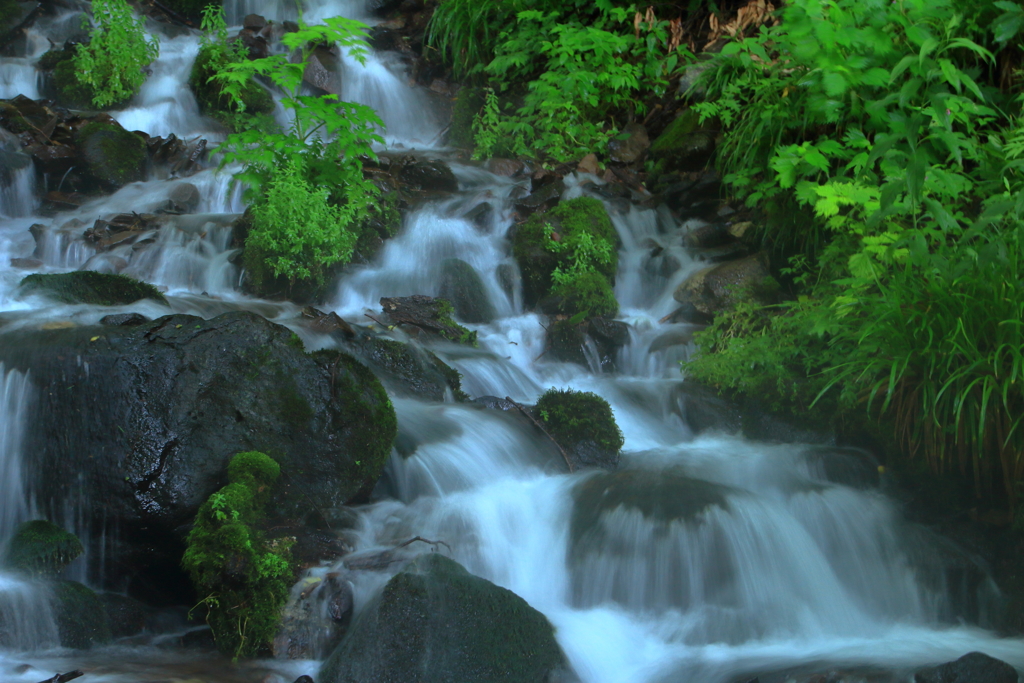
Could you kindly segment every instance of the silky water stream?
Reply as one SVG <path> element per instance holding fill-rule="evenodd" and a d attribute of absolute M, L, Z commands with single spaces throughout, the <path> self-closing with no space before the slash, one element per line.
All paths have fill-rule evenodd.
<path fill-rule="evenodd" d="M 352 536 L 356 556 L 388 549 L 413 536 L 443 540 L 439 547 L 473 572 L 515 592 L 548 617 L 575 672 L 584 683 L 708 683 L 801 666 L 875 667 L 905 671 L 979 650 L 1024 668 L 1024 642 L 958 623 L 957 591 L 941 571 L 944 541 L 903 520 L 897 505 L 880 490 L 831 479 L 822 459 L 835 454 L 813 445 L 756 443 L 728 434 L 692 434 L 680 394 L 679 362 L 687 353 L 688 326 L 658 322 L 674 309 L 672 291 L 698 266 L 681 245 L 685 229 L 665 210 L 642 209 L 626 201 L 605 202 L 622 243 L 616 293 L 631 334 L 611 373 L 546 359 L 544 317 L 523 310 L 506 233 L 524 183 L 452 162 L 461 190 L 447 200 L 429 202 L 408 213 L 401 234 L 387 243 L 373 264 L 352 269 L 338 285 L 327 307 L 354 323 L 368 323 L 382 296 L 437 295 L 443 261 L 458 257 L 479 272 L 497 319 L 477 326 L 479 349 L 438 343 L 431 348 L 462 374 L 465 392 L 533 402 L 550 386 L 594 391 L 610 402 L 626 440 L 619 473 L 565 473 L 550 443 L 510 415 L 470 405 L 395 398 L 402 452 L 394 452 L 372 503 L 357 509 Z M 34 175 L 21 169 L 5 174 L 0 192 L 0 333 L 50 323 L 92 324 L 108 313 L 133 310 L 151 317 L 180 312 L 209 317 L 242 307 L 294 328 L 311 350 L 335 343 L 302 327 L 296 305 L 255 300 L 242 294 L 230 244 L 230 222 L 244 207 L 225 174 L 207 170 L 186 179 L 152 179 L 58 216 L 39 216 Z M 182 679 L 213 681 L 289 680 L 318 671 L 316 661 L 272 661 L 233 666 L 220 657 L 186 654 L 160 646 L 165 634 L 81 652 L 60 650 L 45 588 L 21 578 L 0 573 L 0 680 L 33 683 L 59 671 L 85 667 L 89 681 L 116 682 Z M 161 38 L 161 55 L 148 82 L 129 106 L 111 114 L 128 129 L 218 140 L 216 125 L 200 116 L 185 82 L 199 37 L 181 33 Z M 428 148 L 441 132 L 425 94 L 409 86 L 393 55 L 372 55 L 365 69 L 343 55 L 346 98 L 379 110 L 391 148 Z M 16 294 L 23 273 L 10 259 L 39 258 L 45 273 L 82 268 L 130 274 L 165 289 L 168 304 L 142 303 L 119 308 L 61 305 Z M 37 509 L 26 487 L 21 435 L 32 428 L 33 373 L 0 368 L 0 542 Z M 181 181 L 196 185 L 202 197 L 196 214 L 167 218 L 140 250 L 129 245 L 97 254 L 81 235 L 97 216 L 159 207 Z M 33 33 L 25 56 L 0 64 L 0 96 L 39 95 L 33 64 L 41 52 L 40 33 Z M 278 20 L 293 10 L 274 0 L 237 0 L 226 7 L 232 22 L 253 11 Z M 340 14 L 366 18 L 361 1 L 313 1 L 304 15 L 310 21 Z M 389 577 L 385 571 L 350 572 L 358 610 Z M 584 175 L 568 177 L 565 199 L 584 194 L 602 181 Z M 75 578 L 99 586 L 103 577 L 85 570 L 103 563 L 79 561 L 69 569 Z M 998 602 L 995 587 L 982 583 L 975 616 L 985 620 L 984 605 Z M 610 500 L 594 494 L 607 477 L 615 477 L 622 496 Z M 661 516 L 642 513 L 644 498 L 665 501 Z M 60 521 L 74 529 L 77 512 L 69 509 Z"/>

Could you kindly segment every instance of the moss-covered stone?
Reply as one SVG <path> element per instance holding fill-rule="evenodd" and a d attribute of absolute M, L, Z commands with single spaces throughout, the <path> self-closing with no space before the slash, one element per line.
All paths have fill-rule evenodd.
<path fill-rule="evenodd" d="M 320 366 L 330 369 L 337 396 L 344 397 L 338 404 L 340 424 L 347 425 L 347 435 L 361 456 L 354 462 L 359 471 L 356 476 L 372 486 L 380 475 L 389 456 L 397 433 L 397 419 L 392 403 L 380 381 L 372 371 L 351 356 L 335 350 L 324 350 L 313 353 L 313 358 Z"/>
<path fill-rule="evenodd" d="M 687 107 L 655 140 L 650 147 L 649 154 L 655 161 L 659 170 L 666 171 L 698 171 L 704 168 L 713 157 L 716 147 L 715 139 L 712 133 L 701 128 L 699 120 L 699 114 Z"/>
<path fill-rule="evenodd" d="M 112 306 L 132 303 L 139 300 L 148 298 L 161 302 L 165 302 L 163 295 L 153 286 L 124 275 L 103 273 L 91 271 L 74 271 L 69 273 L 53 274 L 32 274 L 24 278 L 20 284 L 20 290 L 23 295 L 32 294 L 42 294 L 63 303 L 75 304 L 80 303 Z"/>
<path fill-rule="evenodd" d="M 79 82 L 74 64 L 74 59 L 77 49 L 77 45 L 69 45 L 64 48 L 50 50 L 42 55 L 37 62 L 37 68 L 48 75 L 44 87 L 47 95 L 65 107 L 81 109 L 91 109 L 95 91 L 93 87 Z M 116 103 L 111 106 L 117 106 L 123 103 Z"/>
<path fill-rule="evenodd" d="M 496 314 L 494 307 L 488 297 L 486 288 L 479 274 L 471 265 L 461 259 L 451 258 L 442 262 L 440 275 L 439 296 L 450 302 L 458 319 L 470 323 L 486 324 L 492 322 Z"/>
<path fill-rule="evenodd" d="M 485 100 L 483 89 L 466 86 L 460 89 L 453 104 L 451 124 L 449 130 L 448 141 L 451 146 L 466 149 L 472 149 L 475 145 L 473 126 L 474 119 L 483 107 Z"/>
<path fill-rule="evenodd" d="M 421 556 L 393 578 L 351 627 L 350 633 L 323 666 L 317 680 L 326 683 L 382 683 L 399 680 L 405 683 L 539 683 L 558 679 L 568 668 L 548 620 L 516 594 L 471 574 L 454 561 L 435 553 Z"/>
<path fill-rule="evenodd" d="M 62 647 L 84 649 L 109 642 L 111 638 L 106 612 L 103 604 L 95 592 L 80 583 L 72 581 L 60 581 L 53 586 L 54 604 L 54 614 Z"/>
<path fill-rule="evenodd" d="M 527 305 L 540 307 L 547 312 L 574 315 L 582 313 L 588 316 L 613 316 L 617 310 L 612 284 L 617 268 L 617 234 L 602 203 L 594 198 L 581 197 L 560 204 L 550 211 L 535 215 L 518 227 L 513 238 L 513 252 L 522 274 L 524 298 Z M 581 262 L 581 252 L 593 253 L 594 248 L 607 254 L 607 260 L 600 262 L 591 259 Z M 556 283 L 554 276 L 556 270 L 574 275 L 568 282 Z M 585 245 L 595 245 L 588 249 Z"/>
<path fill-rule="evenodd" d="M 576 467 L 596 466 L 611 469 L 617 466 L 619 454 L 624 442 L 609 403 L 595 393 L 570 390 L 549 389 L 539 400 L 534 411 L 549 434 L 566 452 Z"/>
<path fill-rule="evenodd" d="M 353 253 L 353 262 L 359 262 L 366 263 L 373 259 L 383 246 L 386 240 L 395 236 L 401 228 L 402 222 L 402 216 L 399 207 L 399 194 L 395 190 L 384 194 L 372 205 L 368 207 L 358 226 L 359 235 Z"/>
<path fill-rule="evenodd" d="M 118 188 L 130 183 L 144 180 L 147 155 L 145 143 L 141 137 L 124 129 L 115 122 L 102 122 L 96 121 L 81 127 L 76 136 L 76 141 L 90 174 L 102 183 L 112 188 Z"/>
<path fill-rule="evenodd" d="M 0 0 L 0 37 L 15 27 L 17 21 L 21 14 L 20 8 L 16 0 Z"/>
<path fill-rule="evenodd" d="M 257 527 L 263 520 L 271 489 L 281 470 L 274 460 L 259 452 L 246 452 L 235 455 L 228 467 L 229 484 L 210 496 L 200 509 L 189 537 L 181 564 L 192 580 L 207 609 L 207 619 L 219 649 L 235 657 L 256 655 L 269 651 L 294 574 L 287 543 L 269 543 Z"/>
<path fill-rule="evenodd" d="M 9 544 L 4 564 L 12 569 L 36 576 L 55 576 L 83 552 L 83 546 L 76 536 L 45 520 L 32 520 L 19 526 Z"/>
<path fill-rule="evenodd" d="M 274 110 L 273 98 L 267 90 L 251 79 L 241 91 L 241 95 L 245 108 L 243 112 L 238 112 L 230 97 L 225 94 L 220 82 L 211 80 L 218 72 L 218 60 L 224 48 L 214 45 L 206 45 L 200 49 L 193 64 L 188 83 L 194 94 L 201 113 L 214 119 L 236 132 L 254 127 L 264 127 L 272 123 L 272 114 Z"/>

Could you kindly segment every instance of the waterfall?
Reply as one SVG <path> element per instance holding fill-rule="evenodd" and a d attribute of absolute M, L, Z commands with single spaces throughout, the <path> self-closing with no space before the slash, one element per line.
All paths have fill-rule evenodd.
<path fill-rule="evenodd" d="M 0 361 L 0 542 L 7 542 L 17 525 L 31 518 L 33 508 L 27 492 L 22 460 L 22 442 L 27 423 L 31 390 L 28 374 L 12 369 L 8 371 Z"/>

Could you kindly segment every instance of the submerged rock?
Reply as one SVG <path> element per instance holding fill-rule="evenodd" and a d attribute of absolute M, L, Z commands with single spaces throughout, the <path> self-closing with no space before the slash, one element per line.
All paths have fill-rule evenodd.
<path fill-rule="evenodd" d="M 486 324 L 492 322 L 496 314 L 493 306 L 487 296 L 487 292 L 480 276 L 472 266 L 460 259 L 451 258 L 442 262 L 439 290 L 439 296 L 452 304 L 456 318 L 465 322 Z"/>
<path fill-rule="evenodd" d="M 111 634 L 104 605 L 95 592 L 80 583 L 72 581 L 60 581 L 53 585 L 53 599 L 54 613 L 62 646 L 77 649 L 87 649 L 95 645 L 100 645 L 111 641 Z"/>
<path fill-rule="evenodd" d="M 440 683 L 446 680 L 461 683 L 539 683 L 568 679 L 568 665 L 554 637 L 554 629 L 545 617 L 514 593 L 471 574 L 454 561 L 437 554 L 421 555 L 402 572 L 394 576 L 354 623 L 349 634 L 324 665 L 317 679 L 320 683 Z"/>
<path fill-rule="evenodd" d="M 79 538 L 46 520 L 33 520 L 20 525 L 9 543 L 6 556 L 3 563 L 6 567 L 32 575 L 43 576 L 55 576 L 80 555 L 84 550 Z"/>
<path fill-rule="evenodd" d="M 936 667 L 917 672 L 914 677 L 914 683 L 1017 683 L 1018 675 L 1015 669 L 1008 663 L 979 652 L 971 652 L 956 660 Z"/>
<path fill-rule="evenodd" d="M 75 271 L 61 274 L 33 274 L 26 277 L 20 282 L 20 290 L 23 295 L 32 294 L 42 294 L 63 303 L 74 304 L 92 304 L 109 306 L 127 304 L 148 298 L 164 303 L 164 297 L 154 286 L 123 275 L 85 271 Z"/>
<path fill-rule="evenodd" d="M 30 370 L 38 391 L 33 426 L 23 447 L 43 509 L 63 510 L 65 505 L 77 505 L 97 528 L 115 518 L 120 526 L 124 553 L 142 553 L 141 563 L 165 572 L 167 561 L 159 553 L 180 554 L 181 525 L 191 522 L 202 502 L 222 485 L 226 463 L 237 452 L 260 449 L 278 459 L 289 476 L 274 489 L 273 511 L 302 518 L 307 512 L 340 506 L 373 487 L 391 450 L 396 428 L 395 412 L 383 388 L 370 371 L 348 355 L 328 351 L 307 355 L 292 332 L 251 312 L 231 312 L 209 320 L 176 314 L 132 326 L 87 326 L 55 330 L 21 330 L 3 336 L 0 357 L 8 366 Z"/>
<path fill-rule="evenodd" d="M 458 372 L 443 362 L 434 353 L 415 345 L 382 338 L 367 338 L 353 342 L 349 349 L 378 373 L 389 388 L 398 393 L 433 401 L 444 401 L 449 392 L 457 400 L 467 400 L 468 396 L 461 390 L 461 377 Z"/>

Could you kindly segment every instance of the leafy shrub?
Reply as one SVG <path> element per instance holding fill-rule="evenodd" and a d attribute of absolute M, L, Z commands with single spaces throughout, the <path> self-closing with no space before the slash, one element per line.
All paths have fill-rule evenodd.
<path fill-rule="evenodd" d="M 259 277 L 266 267 L 276 276 L 296 280 L 310 280 L 322 286 L 330 266 L 350 259 L 358 236 L 347 227 L 353 224 L 359 209 L 351 203 L 341 206 L 329 204 L 330 189 L 323 187 L 315 187 L 307 181 L 302 157 L 294 157 L 279 171 L 274 174 L 265 188 L 262 200 L 254 204 L 252 226 L 246 241 L 246 261 L 248 273 Z"/>
<path fill-rule="evenodd" d="M 308 279 L 322 285 L 327 266 L 348 262 L 359 234 L 357 228 L 380 191 L 363 176 L 361 157 L 377 158 L 371 144 L 384 142 L 377 132 L 384 126 L 374 111 L 363 105 L 338 101 L 337 95 L 301 96 L 303 74 L 314 48 L 321 43 L 337 43 L 359 61 L 366 58 L 366 25 L 337 16 L 321 26 L 300 25 L 299 31 L 283 34 L 282 43 L 299 57 L 293 62 L 286 53 L 259 59 L 228 63 L 213 77 L 241 113 L 247 110 L 243 94 L 257 74 L 268 78 L 285 93 L 281 104 L 292 113 L 289 128 L 276 132 L 249 130 L 231 134 L 218 149 L 225 152 L 221 166 L 240 161 L 244 168 L 233 177 L 248 186 L 247 196 L 253 201 L 253 213 L 258 224 L 246 242 L 255 254 L 263 253 L 272 272 L 290 279 Z M 254 254 L 249 254 L 246 261 L 255 265 Z"/>
<path fill-rule="evenodd" d="M 267 542 L 256 526 L 262 521 L 271 488 L 281 471 L 276 461 L 261 453 L 246 452 L 235 455 L 228 467 L 229 484 L 210 496 L 199 510 L 192 530 L 189 534 L 182 564 L 200 594 L 218 649 L 235 657 L 253 656 L 268 650 L 280 619 L 281 610 L 286 602 L 293 574 L 287 546 Z"/>
<path fill-rule="evenodd" d="M 158 42 L 154 39 L 147 40 L 141 19 L 136 20 L 125 0 L 93 0 L 92 12 L 95 25 L 90 33 L 90 43 L 78 47 L 74 60 L 74 67 L 79 82 L 93 89 L 92 103 L 97 107 L 102 108 L 127 100 L 135 94 L 146 79 L 143 69 L 157 57 L 159 50 Z"/>
<path fill-rule="evenodd" d="M 552 295 L 558 299 L 560 312 L 570 315 L 597 316 L 614 314 L 618 308 L 611 285 L 617 268 L 616 233 L 601 202 L 593 198 L 581 197 L 560 204 L 545 214 L 536 214 L 518 227 L 513 242 L 513 252 L 520 266 L 524 281 L 524 294 L 529 304 L 535 304 Z"/>

